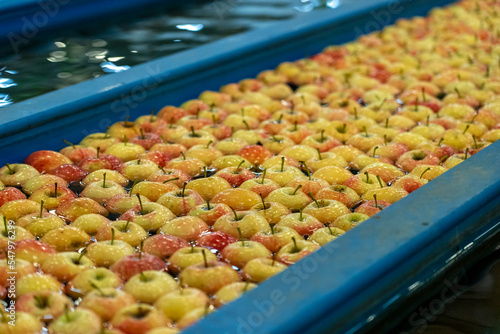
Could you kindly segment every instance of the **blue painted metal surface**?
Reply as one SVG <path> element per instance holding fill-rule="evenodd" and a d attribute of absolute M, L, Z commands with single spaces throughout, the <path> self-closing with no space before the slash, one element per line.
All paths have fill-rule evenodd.
<path fill-rule="evenodd" d="M 184 333 L 350 333 L 367 331 L 384 312 L 397 308 L 404 298 L 419 291 L 433 280 L 436 275 L 461 259 L 499 230 L 500 216 L 500 177 L 494 167 L 500 165 L 500 143 L 497 142 L 345 235 L 229 305 L 208 316 Z M 449 4 L 450 0 L 427 1 L 421 0 L 406 0 L 400 1 L 374 0 L 360 6 L 359 1 L 347 0 L 338 8 L 303 15 L 264 31 L 258 30 L 228 38 L 215 43 L 138 66 L 129 71 L 86 82 L 5 108 L 0 118 L 0 162 L 21 160 L 34 150 L 60 147 L 62 138 L 77 142 L 87 133 L 105 130 L 106 126 L 129 115 L 134 117 L 167 104 L 176 105 L 199 94 L 203 89 L 218 89 L 220 85 L 256 75 L 259 71 L 274 67 L 283 61 L 296 59 L 316 53 L 327 45 L 346 42 L 370 30 L 392 22 L 400 16 L 423 15 L 433 6 Z"/>

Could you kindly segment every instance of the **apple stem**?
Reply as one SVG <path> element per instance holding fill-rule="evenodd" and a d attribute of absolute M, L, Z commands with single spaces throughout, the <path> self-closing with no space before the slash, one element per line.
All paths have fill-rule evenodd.
<path fill-rule="evenodd" d="M 377 196 L 375 193 L 373 196 L 376 208 L 381 209 L 378 204 L 377 197 Z"/>
<path fill-rule="evenodd" d="M 315 203 L 318 209 L 319 208 L 322 206 L 320 204 L 315 198 L 310 191 L 309 193 L 308 193 L 311 198 Z M 301 214 L 302 216 L 302 211 Z"/>
<path fill-rule="evenodd" d="M 297 131 L 298 129 L 298 123 L 296 120 L 294 123 L 294 129 L 292 130 Z M 282 113 L 281 118 L 283 115 Z"/>
<path fill-rule="evenodd" d="M 426 118 L 426 126 L 429 127 L 429 122 L 430 118 L 429 114 Z"/>
<path fill-rule="evenodd" d="M 320 141 L 320 143 L 324 143 L 326 140 L 325 136 L 324 135 L 325 130 L 321 130 Z"/>
<path fill-rule="evenodd" d="M 488 65 L 486 65 L 486 77 L 489 78 L 490 76 L 490 66 Z"/>
<path fill-rule="evenodd" d="M 198 107 L 196 111 L 195 118 L 195 119 L 199 119 L 200 108 Z"/>
<path fill-rule="evenodd" d="M 469 129 L 470 125 L 468 123 L 463 132 L 464 135 Z"/>
<path fill-rule="evenodd" d="M 175 177 L 177 178 L 172 178 L 165 181 L 162 183 L 164 184 L 168 182 L 179 180 L 179 177 Z"/>
<path fill-rule="evenodd" d="M 239 226 L 237 229 L 238 231 L 239 237 L 243 247 L 245 247 L 245 243 L 242 235 L 241 229 Z"/>
<path fill-rule="evenodd" d="M 71 321 L 71 319 L 69 315 L 69 308 L 68 304 L 65 304 L 64 307 L 64 311 L 66 322 L 70 323 Z"/>
<path fill-rule="evenodd" d="M 333 236 L 334 235 L 329 222 L 328 222 L 325 224 L 328 229 L 330 234 Z"/>
<path fill-rule="evenodd" d="M 310 181 L 311 179 L 311 174 L 309 169 L 308 166 L 307 166 L 305 161 L 303 161 L 302 164 L 305 168 L 305 171 L 309 179 Z"/>
<path fill-rule="evenodd" d="M 417 97 L 415 101 L 414 110 L 416 112 L 418 112 L 419 104 L 419 98 Z"/>
<path fill-rule="evenodd" d="M 128 218 L 126 224 L 124 228 L 124 231 L 125 233 L 128 232 L 128 228 L 130 223 L 130 218 Z"/>
<path fill-rule="evenodd" d="M 292 237 L 292 240 L 294 244 L 294 247 L 292 251 L 294 253 L 298 253 L 300 251 L 297 245 L 297 243 L 295 237 Z"/>
<path fill-rule="evenodd" d="M 354 119 L 357 120 L 358 118 L 358 112 L 356 106 L 354 109 Z"/>
<path fill-rule="evenodd" d="M 379 104 L 378 109 L 379 111 L 387 101 L 387 98 L 384 98 L 386 99 L 382 99 L 384 100 Z"/>
<path fill-rule="evenodd" d="M 183 158 L 183 160 L 186 160 L 186 157 L 183 151 L 180 152 Z"/>
<path fill-rule="evenodd" d="M 242 160 L 237 167 L 236 172 L 235 170 L 235 174 L 239 174 L 239 171 L 242 165 L 244 164 L 245 160 Z"/>
<path fill-rule="evenodd" d="M 211 208 L 209 200 L 206 201 L 207 205 L 207 209 L 210 210 L 211 210 Z"/>
<path fill-rule="evenodd" d="M 467 160 L 468 158 L 469 148 L 467 147 L 465 151 L 464 160 Z"/>
<path fill-rule="evenodd" d="M 155 109 L 153 106 L 152 111 L 150 117 L 150 122 L 151 122 L 155 121 L 153 120 L 155 113 Z"/>
<path fill-rule="evenodd" d="M 303 221 L 303 213 L 302 210 L 303 212 L 302 208 L 299 210 L 299 221 Z"/>
<path fill-rule="evenodd" d="M 203 249 L 202 252 L 204 263 L 205 268 L 208 268 L 208 266 L 206 254 L 205 249 Z"/>
<path fill-rule="evenodd" d="M 100 149 L 100 147 L 97 147 L 97 149 L 96 158 L 99 159 Z"/>
<path fill-rule="evenodd" d="M 104 138 L 105 139 L 107 139 L 111 137 L 111 135 L 109 135 L 110 126 L 108 126 L 105 133 Z"/>
<path fill-rule="evenodd" d="M 142 257 L 143 252 L 144 240 L 141 240 L 139 250 L 139 254 L 138 259 L 140 260 Z"/>
<path fill-rule="evenodd" d="M 124 135 L 124 137 L 123 141 L 125 146 L 127 145 L 128 139 L 126 135 Z"/>
<path fill-rule="evenodd" d="M 455 89 L 454 89 L 457 95 L 461 100 L 462 98 L 462 96 L 458 88 L 456 86 Z"/>
<path fill-rule="evenodd" d="M 216 117 L 213 113 L 212 115 L 212 119 L 213 125 L 214 127 L 217 122 L 216 119 Z"/>
<path fill-rule="evenodd" d="M 389 118 L 386 118 L 385 123 L 385 128 L 388 128 L 389 126 Z"/>
<path fill-rule="evenodd" d="M 242 124 L 243 122 L 246 127 L 248 131 L 249 129 L 250 131 L 250 126 L 248 124 L 246 120 L 242 120 Z"/>
<path fill-rule="evenodd" d="M 301 188 L 302 188 L 302 185 L 298 185 L 297 187 L 292 194 L 292 195 L 296 195 L 297 191 Z"/>
<path fill-rule="evenodd" d="M 388 135 L 384 134 L 384 146 L 387 146 L 388 142 L 387 136 Z"/>
<path fill-rule="evenodd" d="M 75 264 L 80 264 L 80 262 L 87 252 L 86 249 L 83 249 L 80 254 L 78 258 L 76 259 Z"/>
<path fill-rule="evenodd" d="M 420 178 L 421 180 L 423 176 L 423 175 L 430 170 L 432 169 L 429 167 L 427 168 L 421 173 Z"/>
<path fill-rule="evenodd" d="M 439 162 L 438 165 L 441 165 L 448 157 L 448 155 L 446 155 L 442 157 Z"/>
<path fill-rule="evenodd" d="M 145 137 L 144 132 L 142 128 L 138 129 L 140 130 L 140 137 L 141 139 L 145 139 Z"/>
<path fill-rule="evenodd" d="M 230 207 L 233 212 L 235 219 L 235 221 L 241 220 L 240 219 L 237 214 L 235 210 L 231 207 Z"/>
<path fill-rule="evenodd" d="M 130 198 L 133 194 L 133 190 L 135 186 L 138 182 L 139 181 L 138 179 L 134 179 L 134 180 L 129 192 L 129 196 Z"/>
<path fill-rule="evenodd" d="M 105 188 L 106 188 L 106 174 L 108 173 L 103 173 L 103 180 L 102 187 Z"/>
<path fill-rule="evenodd" d="M 144 213 L 142 201 L 139 193 L 136 194 L 136 195 L 138 199 L 140 207 L 140 214 L 143 215 Z"/>
<path fill-rule="evenodd" d="M 40 205 L 40 213 L 39 218 L 42 218 L 43 217 L 44 201 L 45 200 L 41 200 Z"/>
<path fill-rule="evenodd" d="M 76 149 L 75 145 L 68 141 L 64 139 L 63 138 L 63 142 L 69 145 L 74 149 Z"/>
<path fill-rule="evenodd" d="M 283 117 L 283 113 L 281 114 L 280 115 L 276 122 L 277 124 L 281 124 L 282 122 Z"/>
<path fill-rule="evenodd" d="M 261 201 L 263 205 L 263 210 L 266 210 L 267 208 L 267 206 L 262 195 L 262 193 L 259 194 L 259 195 L 261 199 Z"/>
<path fill-rule="evenodd" d="M 147 282 L 148 280 L 147 276 L 145 275 L 143 271 L 141 272 L 140 273 L 140 277 L 142 282 Z"/>
<path fill-rule="evenodd" d="M 58 195 L 58 190 L 57 192 L 58 188 L 57 190 L 58 186 L 58 185 L 57 181 L 54 185 L 54 197 L 56 197 L 57 199 Z"/>
<path fill-rule="evenodd" d="M 111 231 L 111 245 L 114 245 L 115 234 L 115 230 L 112 226 Z"/>
<path fill-rule="evenodd" d="M 318 154 L 318 159 L 321 160 L 322 160 L 322 156 L 319 148 L 316 148 L 316 150 Z"/>
<path fill-rule="evenodd" d="M 129 120 L 130 116 L 127 116 L 124 122 L 124 127 L 131 127 L 129 124 Z"/>
<path fill-rule="evenodd" d="M 105 296 L 105 294 L 102 290 L 98 285 L 91 281 L 90 280 L 90 285 L 93 289 L 98 291 L 101 296 Z M 67 306 L 68 305 L 65 305 L 65 309 Z"/>
<path fill-rule="evenodd" d="M 169 124 L 169 128 L 172 129 L 175 122 L 175 119 L 172 117 L 170 120 Z"/>
<path fill-rule="evenodd" d="M 366 177 L 366 183 L 370 183 L 369 177 L 369 173 L 367 172 L 364 173 Z"/>
<path fill-rule="evenodd" d="M 293 100 L 291 101 L 290 102 L 290 109 L 293 113 L 295 106 L 295 104 Z"/>
<path fill-rule="evenodd" d="M 372 157 L 375 158 L 376 156 L 376 152 L 379 147 L 377 146 L 375 146 L 373 150 L 373 152 Z"/>
<path fill-rule="evenodd" d="M 181 195 L 181 197 L 185 197 L 185 191 L 187 183 L 188 182 L 184 182 L 183 185 Z"/>
<path fill-rule="evenodd" d="M 425 93 L 425 88 L 423 87 L 421 87 L 422 96 L 422 100 L 425 104 L 426 100 Z"/>
<path fill-rule="evenodd" d="M 376 175 L 377 180 L 380 186 L 380 188 L 383 188 L 383 185 L 381 179 L 379 175 Z"/>
<path fill-rule="evenodd" d="M 5 233 L 8 237 L 8 233 L 7 220 L 5 216 L 4 215 L 3 219 L 4 225 Z"/>
<path fill-rule="evenodd" d="M 203 168 L 204 178 L 207 178 L 207 169 L 205 165 Z"/>
<path fill-rule="evenodd" d="M 206 148 L 207 149 L 209 149 L 211 144 L 214 142 L 211 140 L 207 143 Z"/>
<path fill-rule="evenodd" d="M 195 253 L 195 249 L 193 244 L 191 244 L 191 248 L 190 253 Z"/>
<path fill-rule="evenodd" d="M 234 126 L 232 126 L 231 129 L 231 133 L 230 137 L 232 137 L 234 133 Z"/>
<path fill-rule="evenodd" d="M 10 166 L 10 164 L 6 163 L 5 167 L 6 166 L 8 170 L 10 175 L 15 174 L 15 172 Z"/>
<path fill-rule="evenodd" d="M 283 172 L 284 170 L 285 158 L 283 155 L 281 158 L 281 168 L 280 172 Z"/>
<path fill-rule="evenodd" d="M 245 113 L 244 108 L 241 108 L 240 110 L 242 118 L 246 117 L 245 116 Z"/>
<path fill-rule="evenodd" d="M 365 135 L 365 137 L 369 137 L 369 135 L 367 131 L 366 126 L 363 126 L 363 131 Z"/>
<path fill-rule="evenodd" d="M 264 182 L 266 174 L 267 169 L 264 169 L 262 175 L 262 179 L 261 184 L 264 184 Z"/>
<path fill-rule="evenodd" d="M 441 144 L 444 140 L 444 137 L 442 137 L 439 141 L 437 145 L 437 146 L 441 146 Z"/>
<path fill-rule="evenodd" d="M 478 146 L 476 138 L 473 134 L 474 148 L 477 149 L 478 149 Z"/>

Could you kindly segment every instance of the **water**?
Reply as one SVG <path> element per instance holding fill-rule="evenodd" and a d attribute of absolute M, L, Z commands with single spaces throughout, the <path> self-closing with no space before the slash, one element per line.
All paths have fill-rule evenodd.
<path fill-rule="evenodd" d="M 319 0 L 217 0 L 191 8 L 186 8 L 146 14 L 129 22 L 118 22 L 105 26 L 83 27 L 40 42 L 34 43 L 17 54 L 0 57 L 0 108 L 24 100 L 90 79 L 111 73 L 125 71 L 132 66 L 220 39 L 235 34 L 247 31 L 271 22 L 289 19 L 302 12 L 308 12 L 318 7 L 338 7 L 339 0 L 320 1 Z"/>

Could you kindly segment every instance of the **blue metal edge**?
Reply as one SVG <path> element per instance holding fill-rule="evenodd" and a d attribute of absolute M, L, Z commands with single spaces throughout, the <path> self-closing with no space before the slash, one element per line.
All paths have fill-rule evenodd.
<path fill-rule="evenodd" d="M 110 20 L 124 14 L 135 15 L 134 10 L 141 8 L 147 8 L 155 5 L 164 7 L 168 5 L 173 6 L 180 6 L 195 0 L 188 0 L 181 3 L 171 0 L 108 0 L 104 1 L 98 0 L 19 0 L 7 1 L 0 1 L 0 44 L 11 46 L 2 49 L 0 53 L 16 53 L 29 42 L 39 39 L 48 33 L 64 28 L 73 29 L 83 22 L 96 22 L 96 20 Z"/>

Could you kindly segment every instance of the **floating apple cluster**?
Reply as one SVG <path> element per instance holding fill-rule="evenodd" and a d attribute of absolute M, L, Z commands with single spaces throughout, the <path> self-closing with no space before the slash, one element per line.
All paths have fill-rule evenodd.
<path fill-rule="evenodd" d="M 0 213 L 2 218 L 0 245 L 6 256 L 0 263 L 0 290 L 6 306 L 0 325 L 0 333 L 38 333 L 45 327 L 53 334 L 103 333 L 152 334 L 176 333 L 218 307 L 222 306 L 374 215 L 500 138 L 499 31 L 493 28 L 500 26 L 497 1 L 465 1 L 447 8 L 434 10 L 429 17 L 404 20 L 346 45 L 326 48 L 322 53 L 260 73 L 257 78 L 223 86 L 219 92 L 208 91 L 178 107 L 168 106 L 153 114 L 113 124 L 106 133 L 89 134 L 79 145 L 70 145 L 59 151 L 37 151 L 27 157 L 23 164 L 9 164 L 0 169 Z M 8 310 L 15 301 L 17 327 L 9 327 Z M 11 271 L 16 271 L 14 288 L 9 280 Z"/>

